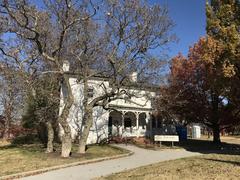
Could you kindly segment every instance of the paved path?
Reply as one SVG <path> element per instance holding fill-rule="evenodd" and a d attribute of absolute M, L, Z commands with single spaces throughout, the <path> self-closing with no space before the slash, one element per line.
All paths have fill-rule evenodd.
<path fill-rule="evenodd" d="M 186 157 L 197 155 L 201 155 L 199 153 L 195 153 L 182 150 L 170 150 L 156 151 L 139 148 L 135 146 L 129 145 L 118 145 L 118 147 L 122 147 L 134 152 L 134 154 L 130 156 L 118 159 L 109 160 L 90 164 L 76 166 L 57 170 L 52 171 L 37 175 L 24 178 L 21 179 L 26 180 L 88 180 L 93 178 L 107 175 L 125 170 L 134 168 L 146 165 L 163 161 L 176 159 Z"/>

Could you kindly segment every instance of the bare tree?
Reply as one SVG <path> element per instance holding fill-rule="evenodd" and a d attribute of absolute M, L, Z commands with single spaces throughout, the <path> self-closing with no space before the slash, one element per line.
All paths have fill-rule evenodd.
<path fill-rule="evenodd" d="M 84 154 L 86 143 L 90 128 L 93 122 L 93 107 L 100 106 L 107 108 L 109 102 L 120 98 L 136 96 L 138 93 L 132 91 L 129 87 L 132 84 L 129 78 L 130 74 L 134 71 L 138 71 L 139 79 L 142 84 L 153 77 L 159 74 L 159 69 L 162 64 L 161 58 L 152 56 L 152 50 L 158 49 L 159 51 L 175 38 L 169 33 L 174 23 L 169 19 L 167 9 L 158 5 L 150 6 L 145 0 L 123 0 L 117 1 L 113 0 L 99 1 L 83 0 L 85 1 L 62 0 L 58 1 L 54 0 L 44 0 L 42 9 L 24 0 L 4 0 L 1 4 L 1 14 L 9 20 L 7 32 L 13 33 L 19 41 L 27 47 L 31 49 L 31 53 L 24 53 L 29 55 L 27 61 L 37 59 L 39 64 L 51 64 L 55 67 L 44 73 L 56 73 L 60 75 L 62 84 L 66 89 L 68 95 L 64 99 L 64 108 L 59 116 L 58 120 L 64 132 L 62 139 L 62 157 L 68 157 L 71 150 L 71 129 L 67 120 L 72 106 L 74 102 L 74 98 L 69 80 L 69 72 L 64 71 L 63 66 L 64 61 L 69 61 L 75 68 L 70 70 L 79 75 L 78 78 L 84 85 L 83 94 L 84 98 L 83 103 L 84 114 L 83 121 L 84 126 L 81 134 L 79 146 L 79 152 Z M 104 82 L 100 87 L 105 91 L 99 96 L 91 99 L 88 97 L 89 81 L 91 77 L 103 76 L 111 80 L 111 89 L 105 87 Z M 6 55 L 6 50 L 2 47 L 2 52 Z M 15 45 L 16 49 L 22 47 Z"/>
<path fill-rule="evenodd" d="M 28 44 L 36 53 L 30 55 L 36 55 L 39 60 L 46 63 L 52 63 L 55 67 L 55 71 L 61 75 L 62 75 L 62 83 L 65 84 L 68 90 L 68 97 L 66 100 L 64 108 L 58 120 L 64 131 L 64 135 L 62 137 L 62 157 L 68 157 L 70 153 L 71 149 L 71 130 L 67 121 L 68 114 L 73 102 L 73 98 L 71 88 L 69 84 L 68 77 L 62 70 L 62 62 L 66 57 L 63 53 L 68 50 L 65 44 L 67 37 L 68 32 L 81 18 L 78 12 L 72 6 L 69 1 L 55 1 L 57 2 L 47 1 L 45 2 L 46 10 L 39 10 L 28 2 L 24 0 L 18 1 L 10 1 L 4 0 L 1 5 L 2 9 L 1 11 L 4 16 L 8 18 L 9 22 L 8 27 L 8 32 L 14 33 L 24 44 Z M 2 52 L 6 55 L 6 50 L 2 48 Z M 17 49 L 22 47 L 16 46 Z M 33 60 L 32 56 L 30 59 Z"/>
<path fill-rule="evenodd" d="M 0 75 L 1 83 L 0 88 L 1 86 L 0 97 L 0 106 L 4 120 L 4 129 L 2 135 L 3 139 L 9 139 L 11 135 L 11 130 L 13 125 L 19 124 L 19 119 L 20 117 L 23 99 L 22 98 L 21 83 L 20 79 L 17 74 L 19 73 L 12 67 L 9 64 L 1 62 L 0 65 Z"/>
<path fill-rule="evenodd" d="M 84 127 L 80 138 L 79 149 L 79 153 L 85 153 L 85 148 L 90 129 L 93 123 L 93 108 L 97 106 L 102 106 L 107 110 L 109 102 L 117 99 L 136 96 L 140 96 L 138 91 L 132 91 L 131 85 L 137 85 L 132 83 L 129 77 L 132 73 L 137 71 L 138 73 L 141 86 L 150 79 L 154 82 L 153 77 L 159 74 L 159 70 L 162 66 L 162 59 L 153 57 L 150 51 L 157 48 L 161 48 L 175 39 L 169 33 L 173 25 L 168 16 L 168 12 L 165 7 L 155 6 L 149 6 L 145 1 L 106 1 L 99 7 L 102 14 L 97 14 L 96 19 L 99 19 L 99 22 L 93 18 L 85 22 L 76 37 L 79 40 L 75 50 L 74 48 L 72 54 L 74 62 L 75 71 L 79 72 L 79 79 L 83 84 L 83 106 L 84 112 L 83 121 Z M 97 97 L 89 98 L 88 94 L 89 86 L 89 80 L 97 76 L 106 77 L 111 83 L 111 88 L 105 87 L 104 82 L 99 88 L 103 90 L 103 93 Z"/>

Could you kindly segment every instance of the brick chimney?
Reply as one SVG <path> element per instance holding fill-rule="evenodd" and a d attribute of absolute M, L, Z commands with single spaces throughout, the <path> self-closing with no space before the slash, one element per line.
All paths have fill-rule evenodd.
<path fill-rule="evenodd" d="M 69 61 L 64 61 L 63 64 L 63 70 L 64 72 L 68 72 L 70 69 L 70 65 Z"/>

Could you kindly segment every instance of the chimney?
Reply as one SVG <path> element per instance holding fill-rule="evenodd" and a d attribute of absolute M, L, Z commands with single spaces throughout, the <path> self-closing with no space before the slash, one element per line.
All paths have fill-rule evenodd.
<path fill-rule="evenodd" d="M 136 83 L 137 81 L 138 76 L 137 78 L 138 74 L 136 71 L 134 73 L 133 71 L 131 75 L 130 73 L 130 81 Z"/>
<path fill-rule="evenodd" d="M 70 68 L 70 65 L 69 61 L 64 61 L 63 64 L 63 70 L 64 72 L 68 72 Z"/>

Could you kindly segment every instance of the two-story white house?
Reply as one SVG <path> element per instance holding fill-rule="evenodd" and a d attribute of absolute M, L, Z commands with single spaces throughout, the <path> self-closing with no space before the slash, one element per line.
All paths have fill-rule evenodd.
<path fill-rule="evenodd" d="M 93 143 L 97 143 L 104 139 L 108 138 L 110 136 L 138 137 L 145 136 L 151 136 L 155 128 L 155 130 L 159 127 L 158 122 L 153 116 L 153 112 L 154 110 L 152 100 L 156 95 L 156 89 L 142 86 L 137 86 L 137 73 L 134 72 L 130 78 L 134 85 L 136 86 L 126 87 L 127 91 L 133 92 L 134 96 L 130 98 L 123 98 L 114 100 L 109 103 L 107 110 L 100 106 L 94 108 L 93 114 L 94 120 L 92 128 L 90 130 L 89 136 L 87 142 L 89 144 Z M 70 125 L 72 129 L 72 134 L 73 138 L 77 137 L 81 132 L 82 128 L 83 108 L 83 82 L 79 81 L 76 75 L 71 74 L 69 79 L 72 90 L 74 97 L 74 103 L 71 109 L 68 119 Z M 97 77 L 92 77 L 88 82 L 89 89 L 88 90 L 89 95 L 89 99 L 97 97 L 104 93 L 103 84 L 105 89 L 107 88 L 111 89 L 111 84 L 107 78 Z M 65 94 L 64 87 L 62 87 L 61 95 L 60 108 L 60 114 L 64 104 L 64 98 Z M 64 68 L 67 72 L 69 67 L 68 66 Z"/>

